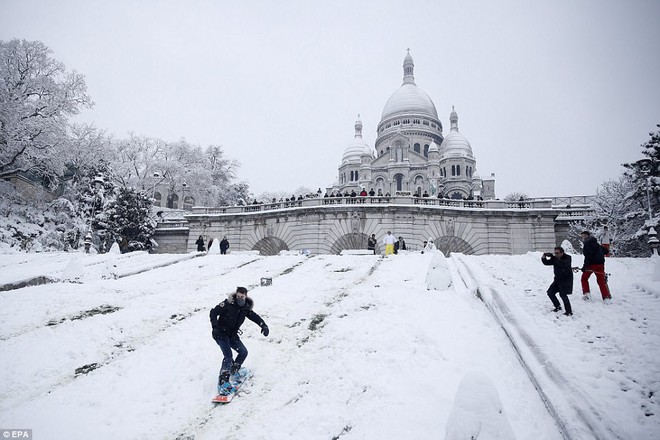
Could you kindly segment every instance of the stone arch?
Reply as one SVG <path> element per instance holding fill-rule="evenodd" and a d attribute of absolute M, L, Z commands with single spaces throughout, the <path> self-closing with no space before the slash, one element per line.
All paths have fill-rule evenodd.
<path fill-rule="evenodd" d="M 260 255 L 270 256 L 277 255 L 281 250 L 290 250 L 284 241 L 276 237 L 267 237 L 258 241 L 252 248 L 252 250 L 256 250 L 260 252 Z"/>
<path fill-rule="evenodd" d="M 367 249 L 367 245 L 368 235 L 361 233 L 348 233 L 338 238 L 333 244 L 330 250 L 330 253 L 335 254 L 339 254 L 342 250 L 349 249 Z"/>
<path fill-rule="evenodd" d="M 453 252 L 465 254 L 467 255 L 474 254 L 474 250 L 471 245 L 462 239 L 454 236 L 443 236 L 436 239 L 435 244 L 436 248 L 441 251 L 446 255 L 444 256 L 449 256 Z"/>

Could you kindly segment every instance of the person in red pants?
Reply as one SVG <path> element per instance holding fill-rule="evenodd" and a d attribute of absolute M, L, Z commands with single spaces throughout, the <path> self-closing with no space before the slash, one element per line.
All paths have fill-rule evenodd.
<path fill-rule="evenodd" d="M 583 248 L 584 262 L 582 268 L 580 269 L 583 273 L 581 277 L 581 284 L 583 292 L 583 299 L 590 300 L 590 292 L 589 279 L 592 273 L 596 276 L 597 283 L 599 287 L 603 301 L 610 302 L 611 296 L 607 283 L 605 271 L 605 262 L 604 253 L 602 248 L 597 241 L 595 237 L 591 236 L 590 232 L 585 231 L 581 233 L 581 237 L 583 244 Z"/>

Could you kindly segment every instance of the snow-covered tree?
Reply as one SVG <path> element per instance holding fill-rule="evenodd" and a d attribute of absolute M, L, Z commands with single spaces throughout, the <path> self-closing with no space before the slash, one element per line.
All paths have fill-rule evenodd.
<path fill-rule="evenodd" d="M 529 197 L 526 193 L 522 192 L 514 192 L 507 194 L 504 198 L 505 201 L 511 202 L 518 201 L 522 198 L 523 200 L 527 200 Z"/>
<path fill-rule="evenodd" d="M 52 52 L 43 42 L 14 39 L 8 42 L 0 40 L 0 177 L 19 172 L 24 172 L 54 181 L 64 173 L 66 155 L 61 154 L 67 146 L 67 126 L 68 118 L 78 113 L 82 108 L 91 107 L 93 103 L 87 94 L 84 76 L 73 71 L 66 71 L 64 64 L 51 57 Z"/>
<path fill-rule="evenodd" d="M 144 191 L 138 191 L 131 188 L 119 187 L 116 198 L 110 202 L 104 212 L 105 217 L 101 222 L 105 230 L 104 250 L 108 250 L 114 241 L 119 242 L 123 253 L 138 250 L 150 250 L 154 244 L 152 237 L 155 231 L 156 221 L 150 217 L 152 202 L 149 194 Z"/>
<path fill-rule="evenodd" d="M 635 162 L 623 164 L 626 170 L 624 174 L 632 180 L 633 189 L 625 196 L 626 200 L 636 204 L 637 209 L 628 213 L 629 219 L 645 219 L 637 232 L 637 236 L 645 236 L 651 227 L 658 229 L 660 222 L 660 130 L 649 133 L 651 139 L 641 145 L 643 158 Z M 660 129 L 660 123 L 656 126 Z"/>

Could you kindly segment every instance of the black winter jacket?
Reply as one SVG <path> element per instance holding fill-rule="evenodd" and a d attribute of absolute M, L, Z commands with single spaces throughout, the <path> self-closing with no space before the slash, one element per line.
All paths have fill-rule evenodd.
<path fill-rule="evenodd" d="M 233 336 L 237 334 L 246 317 L 260 326 L 265 324 L 264 320 L 256 313 L 252 310 L 254 303 L 251 297 L 246 297 L 246 303 L 242 308 L 235 303 L 236 295 L 234 292 L 231 296 L 210 310 L 210 317 L 214 339 L 221 335 Z"/>
<path fill-rule="evenodd" d="M 601 245 L 597 242 L 596 237 L 590 236 L 583 242 L 583 247 L 584 263 L 582 269 L 585 269 L 587 265 L 598 264 L 604 264 L 605 262 L 603 251 Z"/>
<path fill-rule="evenodd" d="M 554 281 L 557 285 L 559 293 L 568 294 L 572 293 L 573 282 L 572 259 L 570 255 L 564 253 L 564 255 L 560 258 L 555 257 L 557 256 L 552 255 L 547 258 L 543 255 L 541 258 L 542 263 L 547 266 L 554 266 Z"/>

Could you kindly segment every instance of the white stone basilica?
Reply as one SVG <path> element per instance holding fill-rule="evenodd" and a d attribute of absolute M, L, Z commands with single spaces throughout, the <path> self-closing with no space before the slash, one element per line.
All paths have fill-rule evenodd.
<path fill-rule="evenodd" d="M 403 85 L 391 95 L 385 105 L 377 130 L 378 134 L 375 145 L 375 151 L 362 139 L 362 122 L 358 119 L 355 124 L 355 139 L 345 150 L 338 172 L 338 179 L 332 188 L 328 188 L 328 193 L 360 193 L 363 189 L 369 192 L 373 189 L 376 195 L 416 194 L 457 199 L 480 198 L 495 199 L 494 174 L 487 178 L 481 178 L 477 172 L 476 161 L 469 142 L 458 130 L 458 114 L 452 109 L 450 116 L 450 132 L 445 136 L 434 104 L 429 95 L 415 84 L 413 59 L 408 51 L 403 64 Z"/>

